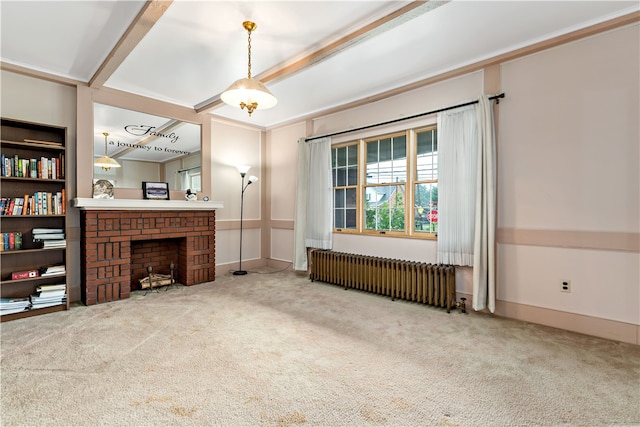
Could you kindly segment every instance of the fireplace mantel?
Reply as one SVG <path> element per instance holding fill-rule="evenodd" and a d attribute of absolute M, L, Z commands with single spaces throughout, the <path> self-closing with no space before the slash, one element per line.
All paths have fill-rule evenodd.
<path fill-rule="evenodd" d="M 223 202 L 206 201 L 155 200 L 118 199 L 74 198 L 71 205 L 82 210 L 179 210 L 214 210 L 223 208 Z"/>

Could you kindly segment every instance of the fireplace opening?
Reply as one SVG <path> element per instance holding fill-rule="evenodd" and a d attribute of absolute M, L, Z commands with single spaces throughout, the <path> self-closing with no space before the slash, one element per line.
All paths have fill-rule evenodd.
<path fill-rule="evenodd" d="M 169 239 L 161 239 L 138 241 L 131 241 L 131 290 L 136 290 L 143 289 L 139 281 L 149 276 L 148 268 L 151 267 L 154 274 L 169 275 L 173 274 L 176 281 L 180 282 L 180 249 L 185 243 L 185 238 L 171 238 Z M 175 266 L 173 272 L 171 270 L 171 265 Z"/>

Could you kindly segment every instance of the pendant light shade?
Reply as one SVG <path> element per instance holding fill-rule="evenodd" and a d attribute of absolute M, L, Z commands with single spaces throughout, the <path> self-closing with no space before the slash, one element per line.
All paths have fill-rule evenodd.
<path fill-rule="evenodd" d="M 273 94 L 269 91 L 263 83 L 251 77 L 251 32 L 255 30 L 257 26 L 254 22 L 248 21 L 244 21 L 243 26 L 248 32 L 248 69 L 247 78 L 242 78 L 235 81 L 226 91 L 221 94 L 221 100 L 229 105 L 239 107 L 242 109 L 246 108 L 250 116 L 257 109 L 265 109 L 273 107 L 277 104 L 277 100 Z"/>
<path fill-rule="evenodd" d="M 112 168 L 117 168 L 121 166 L 117 161 L 109 157 L 107 153 L 107 138 L 110 133 L 103 132 L 105 139 L 105 147 L 104 156 L 97 158 L 94 163 L 94 166 L 100 167 L 106 171 Z"/>

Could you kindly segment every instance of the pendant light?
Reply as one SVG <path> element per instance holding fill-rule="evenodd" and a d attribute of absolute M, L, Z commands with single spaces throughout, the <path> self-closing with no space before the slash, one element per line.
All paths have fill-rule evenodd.
<path fill-rule="evenodd" d="M 117 161 L 109 157 L 107 153 L 107 138 L 109 134 L 108 132 L 103 132 L 105 139 L 105 145 L 104 156 L 100 157 L 94 162 L 94 166 L 100 167 L 106 171 L 112 168 L 117 168 L 121 166 Z"/>
<path fill-rule="evenodd" d="M 265 109 L 273 107 L 277 104 L 277 100 L 261 81 L 251 78 L 251 33 L 256 30 L 257 26 L 254 22 L 249 21 L 245 21 L 242 26 L 248 31 L 248 73 L 247 78 L 242 78 L 237 80 L 225 91 L 221 95 L 222 101 L 231 106 L 238 106 L 242 109 L 246 108 L 250 116 L 257 109 Z"/>

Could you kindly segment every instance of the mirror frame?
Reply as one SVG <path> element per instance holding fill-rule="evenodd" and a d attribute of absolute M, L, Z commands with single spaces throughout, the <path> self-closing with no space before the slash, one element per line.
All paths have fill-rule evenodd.
<path fill-rule="evenodd" d="M 211 160 L 210 143 L 205 145 L 204 141 L 211 141 L 211 121 L 206 113 L 197 113 L 194 109 L 164 102 L 132 94 L 117 91 L 77 86 L 77 157 L 75 162 L 77 167 L 77 197 L 92 197 L 93 166 L 94 158 L 93 148 L 94 132 L 93 104 L 97 103 L 140 112 L 199 125 L 200 131 L 202 195 L 211 197 L 211 172 L 210 167 L 205 167 Z M 116 199 L 136 199 L 143 200 L 142 187 L 138 188 L 114 188 L 114 195 Z M 180 190 L 171 190 L 171 199 L 181 201 L 184 197 L 184 192 Z"/>

